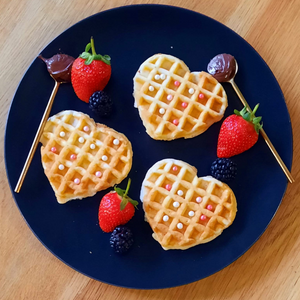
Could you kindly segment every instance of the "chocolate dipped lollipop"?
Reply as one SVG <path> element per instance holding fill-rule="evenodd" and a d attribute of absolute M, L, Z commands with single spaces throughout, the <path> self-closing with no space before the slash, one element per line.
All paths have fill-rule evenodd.
<path fill-rule="evenodd" d="M 57 54 L 52 57 L 48 59 L 43 58 L 40 54 L 39 57 L 47 64 L 47 69 L 50 75 L 55 81 L 55 85 L 53 89 L 47 105 L 42 118 L 38 129 L 28 155 L 20 176 L 14 191 L 17 193 L 20 191 L 22 185 L 28 170 L 39 141 L 43 131 L 45 125 L 49 116 L 56 94 L 61 83 L 71 82 L 71 69 L 73 62 L 75 59 L 69 55 L 61 54 Z"/>
<path fill-rule="evenodd" d="M 208 72 L 220 82 L 229 82 L 237 94 L 244 106 L 247 108 L 248 112 L 252 113 L 252 110 L 244 97 L 236 84 L 234 80 L 238 70 L 238 66 L 237 62 L 233 56 L 229 54 L 219 54 L 212 58 L 207 67 Z M 286 166 L 280 157 L 278 153 L 268 137 L 263 128 L 262 127 L 259 131 L 279 164 L 291 184 L 294 182 L 294 179 Z"/>
<path fill-rule="evenodd" d="M 237 71 L 237 65 L 235 60 L 233 56 L 229 54 L 220 54 L 216 56 L 210 61 L 210 62 L 207 67 L 208 72 L 215 78 L 220 82 L 227 82 L 234 78 L 235 75 Z"/>
<path fill-rule="evenodd" d="M 61 83 L 71 82 L 71 71 L 72 65 L 75 59 L 74 57 L 64 54 L 57 54 L 52 57 L 47 59 L 41 55 L 37 56 L 41 59 L 46 63 L 48 72 L 53 79 L 58 82 Z"/>

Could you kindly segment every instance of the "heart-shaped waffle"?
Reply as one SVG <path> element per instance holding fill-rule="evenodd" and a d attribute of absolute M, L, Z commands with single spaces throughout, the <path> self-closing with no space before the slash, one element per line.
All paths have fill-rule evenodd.
<path fill-rule="evenodd" d="M 135 105 L 138 109 L 139 113 L 147 132 L 153 139 L 160 140 L 171 140 L 179 138 L 192 138 L 202 133 L 206 130 L 214 123 L 221 120 L 227 106 L 227 97 L 225 91 L 220 83 L 208 73 L 204 72 L 191 72 L 184 62 L 174 56 L 162 54 L 156 54 L 148 59 L 141 65 L 134 78 L 134 91 Z"/>
<path fill-rule="evenodd" d="M 196 168 L 182 161 L 171 159 L 164 159 L 154 164 L 148 171 L 142 184 L 141 193 L 140 197 L 143 204 L 146 219 L 149 223 L 153 231 L 153 238 L 158 241 L 165 250 L 172 249 L 186 249 L 199 244 L 209 242 L 221 234 L 225 228 L 231 225 L 235 217 L 237 210 L 236 198 L 229 186 L 221 182 L 210 176 L 198 178 Z"/>
<path fill-rule="evenodd" d="M 73 199 L 81 199 L 85 197 L 92 196 L 98 191 L 105 189 L 121 182 L 128 174 L 131 168 L 132 162 L 132 149 L 130 141 L 122 134 L 104 125 L 96 123 L 87 115 L 80 112 L 72 111 L 63 111 L 48 119 L 41 138 L 41 158 L 45 173 L 55 193 L 58 203 L 64 203 Z"/>

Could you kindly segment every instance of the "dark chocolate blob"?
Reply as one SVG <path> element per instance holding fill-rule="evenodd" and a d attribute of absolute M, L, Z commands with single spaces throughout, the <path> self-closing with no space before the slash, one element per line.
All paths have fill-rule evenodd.
<path fill-rule="evenodd" d="M 209 63 L 207 67 L 208 72 L 216 79 L 220 82 L 227 82 L 233 78 L 235 74 L 236 70 L 236 64 L 235 60 L 233 56 L 229 54 L 220 54 L 216 56 L 209 62 Z"/>
<path fill-rule="evenodd" d="M 64 54 L 57 54 L 52 57 L 47 59 L 39 55 L 39 58 L 43 60 L 46 63 L 48 72 L 49 72 L 54 79 L 59 82 L 71 82 L 71 71 L 72 65 L 75 59 L 71 56 Z"/>

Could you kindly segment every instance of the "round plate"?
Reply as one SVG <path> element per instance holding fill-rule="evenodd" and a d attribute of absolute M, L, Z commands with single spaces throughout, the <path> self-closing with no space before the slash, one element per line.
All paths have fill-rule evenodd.
<path fill-rule="evenodd" d="M 198 169 L 198 177 L 210 174 L 210 165 L 216 158 L 217 138 L 222 121 L 215 124 L 200 136 L 187 140 L 181 139 L 170 142 L 155 141 L 146 134 L 137 110 L 133 106 L 133 77 L 142 62 L 155 53 L 171 54 L 183 60 L 192 71 L 205 70 L 210 59 L 220 53 L 230 53 L 237 59 L 239 66 L 236 82 L 251 106 L 261 102 L 258 114 L 263 116 L 264 127 L 278 152 L 290 169 L 292 160 L 292 134 L 289 114 L 280 88 L 271 71 L 256 51 L 238 35 L 223 25 L 203 15 L 180 8 L 156 5 L 137 5 L 117 8 L 99 13 L 80 22 L 68 29 L 48 45 L 42 53 L 45 58 L 61 52 L 77 57 L 82 52 L 93 35 L 98 53 L 111 55 L 112 61 L 112 77 L 105 90 L 112 97 L 114 104 L 114 114 L 106 119 L 98 117 L 88 109 L 88 105 L 77 98 L 70 84 L 63 84 L 59 89 L 50 115 L 66 110 L 76 110 L 89 114 L 96 122 L 103 123 L 125 134 L 133 144 L 133 165 L 129 176 L 133 182 L 130 193 L 131 197 L 138 200 L 141 184 L 147 170 L 157 161 L 166 158 L 175 158 L 185 161 Z M 80 272 L 95 279 L 115 285 L 132 288 L 151 289 L 172 287 L 189 283 L 206 277 L 229 265 L 246 251 L 264 231 L 277 210 L 287 186 L 287 179 L 261 136 L 256 145 L 246 152 L 233 158 L 238 166 L 238 176 L 230 185 L 236 195 L 238 206 L 237 216 L 232 225 L 213 241 L 184 251 L 164 251 L 152 237 L 152 230 L 144 220 L 142 205 L 128 224 L 134 232 L 135 243 L 130 252 L 123 256 L 114 254 L 109 244 L 110 234 L 102 232 L 98 224 L 98 209 L 101 198 L 107 191 L 98 192 L 94 197 L 61 205 L 57 203 L 54 194 L 43 171 L 39 148 L 35 155 L 20 193 L 13 193 L 16 203 L 31 229 L 42 243 L 55 255 L 65 263 Z M 8 178 L 11 188 L 15 187 L 54 84 L 43 62 L 37 58 L 28 69 L 17 90 L 8 116 L 5 140 L 5 158 Z M 229 104 L 225 116 L 232 114 L 234 109 L 241 109 L 242 105 L 229 84 L 224 84 Z M 125 187 L 127 179 L 120 186 Z"/>

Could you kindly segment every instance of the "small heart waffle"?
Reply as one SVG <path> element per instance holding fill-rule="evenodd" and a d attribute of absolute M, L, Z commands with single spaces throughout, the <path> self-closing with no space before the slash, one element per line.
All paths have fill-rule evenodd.
<path fill-rule="evenodd" d="M 87 115 L 80 112 L 72 111 L 63 111 L 48 119 L 41 138 L 41 157 L 44 170 L 47 177 L 54 191 L 59 203 L 65 203 L 70 200 L 75 199 L 81 199 L 85 197 L 92 196 L 98 191 L 105 189 L 119 183 L 125 178 L 131 169 L 132 161 L 132 148 L 130 143 L 126 136 L 104 125 L 96 123 Z"/>
<path fill-rule="evenodd" d="M 227 106 L 227 97 L 225 91 L 220 83 L 208 73 L 204 72 L 190 72 L 184 62 L 173 56 L 162 54 L 156 54 L 148 59 L 141 65 L 134 78 L 134 91 L 135 105 L 138 109 L 139 113 L 147 132 L 153 139 L 160 140 L 171 140 L 179 138 L 192 138 L 204 132 L 214 123 L 221 120 Z"/>
<path fill-rule="evenodd" d="M 164 159 L 154 164 L 148 171 L 142 184 L 141 193 L 140 197 L 142 201 L 146 219 L 149 223 L 153 231 L 153 238 L 158 241 L 165 250 L 172 249 L 186 249 L 199 244 L 208 242 L 214 239 L 222 233 L 224 229 L 231 225 L 236 215 L 237 207 L 235 195 L 228 185 L 221 182 L 210 176 L 198 178 L 196 169 L 190 165 L 182 161 L 171 159 Z"/>

